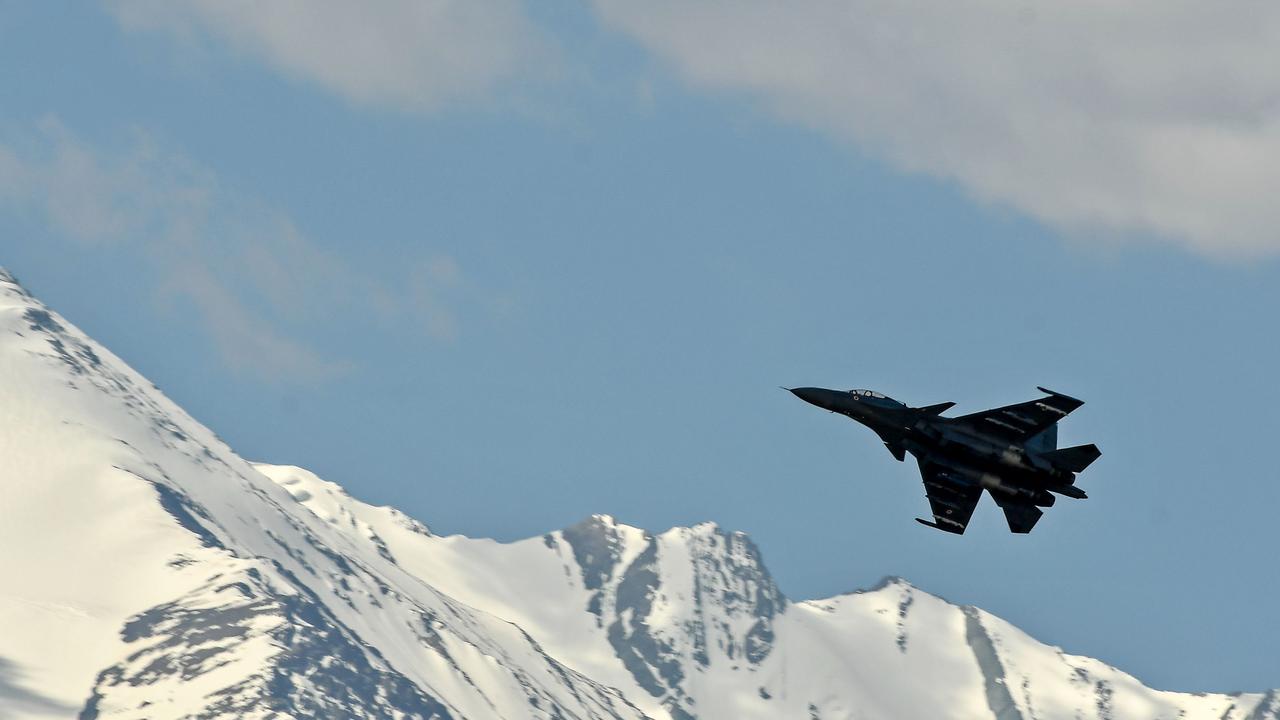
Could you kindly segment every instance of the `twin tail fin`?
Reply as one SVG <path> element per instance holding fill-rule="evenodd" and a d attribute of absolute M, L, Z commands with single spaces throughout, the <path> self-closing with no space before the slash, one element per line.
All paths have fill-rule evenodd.
<path fill-rule="evenodd" d="M 1043 453 L 1042 457 L 1049 461 L 1053 466 L 1061 470 L 1077 473 L 1081 472 L 1096 460 L 1102 454 L 1095 444 L 1083 445 L 1059 449 Z"/>
<path fill-rule="evenodd" d="M 954 406 L 955 402 L 946 402 L 938 404 L 920 407 L 914 409 L 929 415 L 939 415 Z"/>

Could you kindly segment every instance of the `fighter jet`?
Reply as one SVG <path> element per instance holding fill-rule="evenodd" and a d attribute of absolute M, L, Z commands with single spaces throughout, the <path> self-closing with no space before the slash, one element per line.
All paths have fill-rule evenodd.
<path fill-rule="evenodd" d="M 1041 508 L 1053 506 L 1058 495 L 1079 499 L 1087 498 L 1086 493 L 1075 486 L 1076 476 L 1102 454 L 1095 444 L 1057 449 L 1057 422 L 1084 403 L 1080 400 L 1040 387 L 1047 397 L 957 417 L 942 417 L 942 413 L 954 406 L 952 402 L 913 408 L 873 390 L 843 391 L 809 387 L 790 389 L 798 398 L 819 407 L 848 417 L 874 430 L 894 458 L 902 462 L 908 452 L 917 459 L 934 520 L 916 519 L 924 525 L 955 534 L 963 533 L 985 488 L 1003 510 L 1012 533 L 1029 533 L 1043 514 Z"/>

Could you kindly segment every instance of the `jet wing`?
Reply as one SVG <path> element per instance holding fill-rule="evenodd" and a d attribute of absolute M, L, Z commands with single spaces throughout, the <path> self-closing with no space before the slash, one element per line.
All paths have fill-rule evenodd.
<path fill-rule="evenodd" d="M 963 534 L 966 527 L 982 494 L 981 488 L 947 474 L 945 469 L 931 463 L 919 462 L 920 469 L 924 483 L 927 497 L 930 503 L 934 521 L 930 522 L 917 518 L 918 522 L 953 534 Z"/>
<path fill-rule="evenodd" d="M 1014 499 L 995 493 L 991 493 L 992 497 L 1004 512 L 1011 532 L 1021 534 L 1029 533 L 1043 514 L 1042 510 L 1033 504 Z"/>
<path fill-rule="evenodd" d="M 1042 432 L 1082 405 L 1083 401 L 1039 387 L 1049 396 L 1040 399 L 983 411 L 953 418 L 951 423 L 970 427 L 981 434 L 1019 443 L 1026 441 Z"/>

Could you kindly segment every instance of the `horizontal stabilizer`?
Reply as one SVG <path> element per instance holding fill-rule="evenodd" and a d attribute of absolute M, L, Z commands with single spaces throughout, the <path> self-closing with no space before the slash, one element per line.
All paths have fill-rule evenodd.
<path fill-rule="evenodd" d="M 955 402 L 945 402 L 918 408 L 915 409 L 929 415 L 939 415 L 954 406 Z"/>
<path fill-rule="evenodd" d="M 1002 507 L 1011 532 L 1018 534 L 1026 534 L 1030 532 L 1043 514 L 1041 509 L 1032 505 L 1016 504 L 1006 504 Z"/>
<path fill-rule="evenodd" d="M 1081 472 L 1097 459 L 1102 454 L 1095 444 L 1089 444 L 1065 448 L 1043 453 L 1042 456 L 1056 468 L 1075 473 Z"/>

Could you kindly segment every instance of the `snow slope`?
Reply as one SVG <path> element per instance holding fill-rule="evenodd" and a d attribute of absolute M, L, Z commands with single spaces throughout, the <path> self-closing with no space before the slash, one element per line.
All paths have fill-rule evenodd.
<path fill-rule="evenodd" d="M 1196 695 L 1152 691 L 1114 668 L 1046 646 L 981 610 L 955 606 L 895 579 L 866 592 L 795 604 L 780 593 L 748 537 L 707 524 L 653 534 L 600 515 L 547 535 L 513 543 L 439 535 L 394 509 L 368 506 L 302 468 L 249 464 L 113 355 L 49 310 L 0 272 L 0 718 L 336 717 L 399 718 L 1167 718 L 1280 719 L 1280 694 Z"/>

